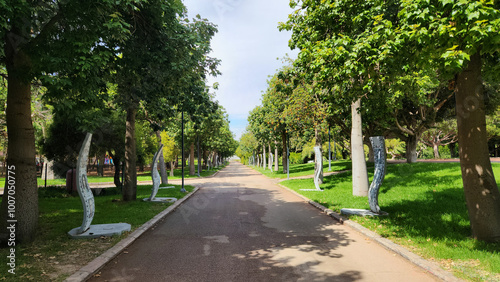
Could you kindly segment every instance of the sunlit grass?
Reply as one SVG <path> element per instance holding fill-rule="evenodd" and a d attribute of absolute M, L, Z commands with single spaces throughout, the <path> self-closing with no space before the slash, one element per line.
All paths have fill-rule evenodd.
<path fill-rule="evenodd" d="M 312 175 L 314 174 L 314 163 L 308 163 L 304 164 L 294 164 L 290 165 L 290 177 L 296 177 Z M 281 164 L 278 171 L 271 172 L 268 168 L 264 169 L 262 167 L 252 166 L 251 167 L 256 170 L 269 177 L 274 178 L 287 178 L 287 172 L 283 173 L 283 168 Z M 331 172 L 336 171 L 351 170 L 351 160 L 343 160 L 341 161 L 331 161 Z M 328 162 L 324 162 L 323 173 L 327 173 L 330 172 Z M 273 168 L 274 171 L 274 165 Z"/>
<path fill-rule="evenodd" d="M 388 165 L 387 174 L 380 191 L 379 198 L 379 204 L 382 210 L 390 214 L 386 217 L 365 217 L 351 216 L 352 220 L 428 259 L 439 263 L 446 269 L 453 271 L 457 276 L 473 281 L 500 281 L 500 244 L 479 242 L 471 238 L 470 226 L 464 194 L 459 163 L 418 163 L 408 164 Z M 321 187 L 325 192 L 306 192 L 299 189 L 313 189 L 314 185 L 311 179 L 285 181 L 280 183 L 338 213 L 341 208 L 350 208 L 369 209 L 368 198 L 352 196 L 352 176 L 350 172 L 341 174 L 325 177 L 325 182 Z M 500 177 L 500 164 L 493 164 L 494 173 Z M 373 167 L 370 171 L 370 181 L 373 175 Z"/>

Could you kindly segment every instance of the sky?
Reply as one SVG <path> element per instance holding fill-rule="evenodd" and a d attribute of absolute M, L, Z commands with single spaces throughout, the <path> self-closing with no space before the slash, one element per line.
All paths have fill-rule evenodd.
<path fill-rule="evenodd" d="M 250 111 L 261 103 L 261 94 L 267 90 L 267 80 L 284 65 L 281 59 L 287 54 L 292 58 L 296 58 L 298 51 L 289 49 L 288 42 L 291 36 L 290 32 L 278 30 L 278 22 L 285 22 L 292 10 L 289 6 L 289 0 L 183 0 L 187 8 L 189 18 L 193 18 L 198 14 L 218 26 L 218 32 L 211 41 L 212 51 L 210 56 L 222 60 L 219 69 L 223 75 L 209 78 L 208 85 L 219 82 L 219 89 L 210 91 L 215 93 L 215 98 L 226 110 L 229 116 L 230 128 L 238 141 L 247 126 L 247 118 Z"/>

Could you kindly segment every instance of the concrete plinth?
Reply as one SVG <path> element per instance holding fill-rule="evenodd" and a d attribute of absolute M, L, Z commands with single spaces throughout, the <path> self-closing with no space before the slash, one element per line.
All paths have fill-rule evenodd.
<path fill-rule="evenodd" d="M 319 189 L 321 190 L 315 189 L 300 189 L 300 191 L 310 191 L 323 192 L 324 190 Z"/>
<path fill-rule="evenodd" d="M 359 209 L 341 209 L 341 214 L 350 215 L 370 216 L 385 216 L 389 215 L 388 213 L 381 211 L 378 214 L 373 212 L 369 210 Z"/>
<path fill-rule="evenodd" d="M 79 231 L 80 227 L 75 228 L 69 231 L 68 234 L 71 238 L 76 239 L 81 239 L 98 238 L 102 236 L 106 236 L 107 237 L 116 235 L 120 235 L 124 232 L 131 230 L 131 225 L 127 223 L 116 223 L 112 224 L 103 224 L 91 225 L 87 231 L 80 234 L 76 233 Z"/>
<path fill-rule="evenodd" d="M 166 186 L 162 187 L 157 188 L 159 189 L 173 189 L 176 187 L 174 186 Z"/>
<path fill-rule="evenodd" d="M 156 202 L 173 203 L 173 202 L 177 201 L 177 198 L 169 198 L 171 197 L 161 198 L 155 197 L 154 199 L 146 198 L 142 199 L 145 201 Z"/>

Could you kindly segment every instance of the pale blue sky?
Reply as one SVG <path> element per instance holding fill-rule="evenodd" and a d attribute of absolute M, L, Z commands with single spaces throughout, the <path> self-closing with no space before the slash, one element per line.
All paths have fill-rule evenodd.
<path fill-rule="evenodd" d="M 189 17 L 192 18 L 199 14 L 218 26 L 218 32 L 212 41 L 212 56 L 222 60 L 219 70 L 223 72 L 221 76 L 209 79 L 209 86 L 215 82 L 219 82 L 219 89 L 215 91 L 216 98 L 229 114 L 230 127 L 236 138 L 240 138 L 247 125 L 248 114 L 255 106 L 259 105 L 262 92 L 266 90 L 268 77 L 273 74 L 283 65 L 281 60 L 276 60 L 289 54 L 291 58 L 296 58 L 297 50 L 291 51 L 288 46 L 291 33 L 278 31 L 278 22 L 285 22 L 292 11 L 287 0 L 184 0 L 184 4 L 188 9 Z"/>

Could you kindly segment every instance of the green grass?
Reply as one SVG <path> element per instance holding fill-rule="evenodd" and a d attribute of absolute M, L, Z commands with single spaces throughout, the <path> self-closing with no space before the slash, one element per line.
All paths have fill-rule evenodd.
<path fill-rule="evenodd" d="M 438 262 L 442 267 L 451 271 L 459 277 L 472 281 L 500 281 L 500 243 L 486 243 L 472 240 L 459 163 L 417 163 L 409 164 L 388 165 L 387 173 L 379 194 L 379 207 L 390 215 L 386 217 L 365 217 L 352 216 L 350 219 L 379 234 L 405 247 L 429 260 Z M 306 192 L 299 189 L 314 189 L 313 181 L 309 179 L 288 180 L 281 183 L 285 186 L 337 212 L 342 208 L 352 208 L 369 209 L 368 198 L 352 196 L 352 177 L 350 172 L 326 177 L 321 187 L 325 192 Z M 495 174 L 500 177 L 500 164 L 493 164 Z M 373 167 L 369 174 L 371 180 L 373 173 Z"/>
<path fill-rule="evenodd" d="M 67 264 L 78 266 L 72 273 L 87 263 L 128 235 L 129 233 L 109 238 L 83 239 L 74 240 L 68 237 L 67 232 L 73 228 L 80 226 L 82 222 L 83 208 L 79 197 L 73 197 L 67 194 L 64 188 L 54 187 L 48 187 L 39 189 L 39 206 L 40 214 L 36 237 L 33 243 L 16 246 L 16 275 L 7 272 L 9 268 L 5 263 L 0 264 L 0 280 L 15 281 L 61 281 L 70 274 L 61 274 L 61 269 L 68 268 Z M 107 189 L 105 196 L 95 196 L 95 216 L 92 224 L 115 223 L 122 222 L 131 223 L 132 231 L 143 224 L 168 207 L 171 204 L 145 202 L 141 199 L 151 196 L 151 185 L 138 186 L 137 193 L 137 200 L 132 202 L 121 202 L 121 196 L 116 189 Z M 159 190 L 157 197 L 172 197 L 181 198 L 186 195 L 180 192 L 180 185 L 174 189 L 165 189 Z M 8 249 L 0 249 L 0 256 L 3 262 L 8 254 Z M 185 186 L 189 192 L 193 191 L 193 186 Z"/>
<path fill-rule="evenodd" d="M 290 177 L 296 177 L 312 175 L 314 174 L 314 163 L 308 163 L 304 164 L 294 164 L 290 165 Z M 282 179 L 287 178 L 287 173 L 283 173 L 283 168 L 280 164 L 280 169 L 276 172 L 272 172 L 266 167 L 265 171 L 263 168 L 255 166 L 250 166 L 254 169 L 271 178 L 278 178 Z M 350 170 L 352 166 L 351 165 L 351 160 L 347 161 L 343 160 L 344 161 L 332 161 L 331 166 L 331 171 L 335 171 Z M 331 172 L 327 169 L 329 169 L 328 160 L 323 164 L 324 166 L 323 172 L 326 173 Z"/>

